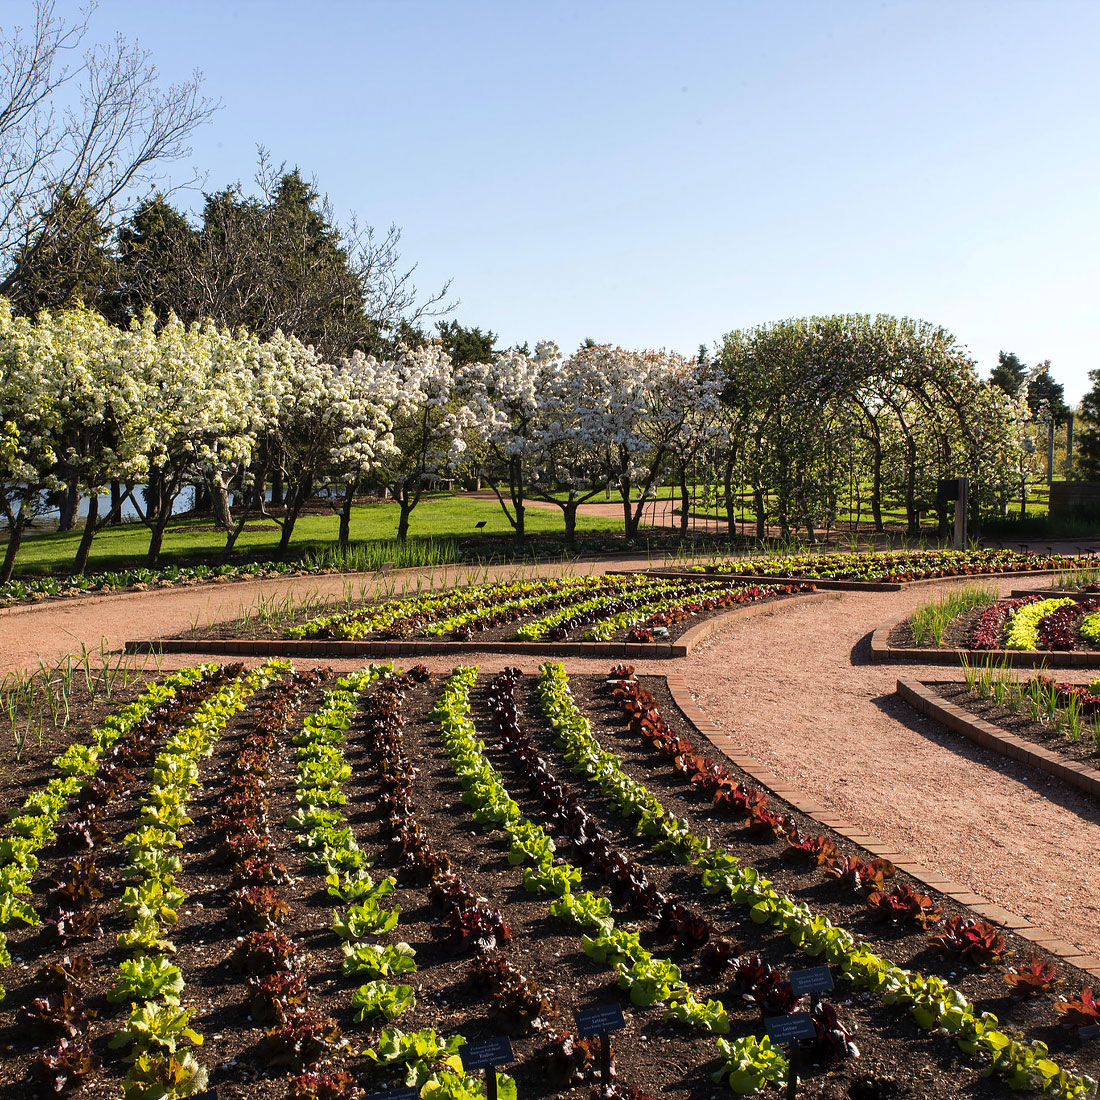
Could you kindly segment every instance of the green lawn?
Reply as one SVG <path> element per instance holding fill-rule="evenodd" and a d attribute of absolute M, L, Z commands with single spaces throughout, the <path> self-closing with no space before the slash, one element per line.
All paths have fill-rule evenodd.
<path fill-rule="evenodd" d="M 444 494 L 425 497 L 410 515 L 410 538 L 446 537 L 473 541 L 480 537 L 510 537 L 512 530 L 497 503 Z M 92 544 L 88 572 L 143 564 L 150 536 L 145 526 L 134 523 L 101 530 Z M 165 534 L 161 561 L 166 564 L 203 557 L 215 558 L 224 550 L 224 534 L 212 528 L 208 519 L 186 519 L 170 526 Z M 26 537 L 17 557 L 16 573 L 48 573 L 67 570 L 74 559 L 81 532 Z M 398 505 L 388 502 L 355 507 L 352 514 L 350 539 L 353 543 L 394 539 L 398 520 Z M 338 515 L 307 515 L 298 519 L 291 542 L 291 557 L 300 557 L 307 552 L 336 547 L 339 527 Z M 272 521 L 257 517 L 238 538 L 234 557 L 271 558 L 277 546 L 281 529 Z M 539 508 L 528 508 L 525 518 L 527 533 L 561 535 L 565 531 L 560 512 Z M 577 533 L 621 532 L 622 520 L 582 515 L 577 518 Z M 483 519 L 486 526 L 479 535 L 474 526 Z"/>

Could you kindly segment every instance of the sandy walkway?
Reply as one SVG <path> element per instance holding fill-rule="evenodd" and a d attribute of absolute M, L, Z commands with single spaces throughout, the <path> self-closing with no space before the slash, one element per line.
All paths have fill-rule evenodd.
<path fill-rule="evenodd" d="M 663 673 L 680 664 L 694 696 L 706 713 L 750 754 L 816 801 L 943 874 L 1092 954 L 1100 947 L 1100 806 L 1050 779 L 1032 778 L 1014 763 L 984 751 L 922 719 L 892 695 L 898 676 L 951 677 L 931 670 L 867 664 L 868 638 L 875 625 L 935 595 L 936 587 L 897 593 L 850 593 L 813 604 L 780 606 L 775 612 L 730 625 L 684 662 L 641 662 L 639 672 Z M 333 576 L 149 592 L 45 604 L 24 610 L 0 612 L 0 671 L 26 667 L 79 650 L 80 645 L 119 647 L 126 639 L 184 632 L 191 625 L 237 615 L 262 593 L 270 599 L 316 593 L 339 596 L 349 583 L 355 596 L 373 580 Z M 511 663 L 499 655 L 467 654 L 462 660 L 492 669 Z M 606 660 L 569 662 L 576 671 L 606 672 Z M 430 663 L 441 669 L 455 663 L 441 658 Z M 538 662 L 530 657 L 521 664 L 532 671 Z M 1009 579 L 1002 589 L 1020 586 Z"/>

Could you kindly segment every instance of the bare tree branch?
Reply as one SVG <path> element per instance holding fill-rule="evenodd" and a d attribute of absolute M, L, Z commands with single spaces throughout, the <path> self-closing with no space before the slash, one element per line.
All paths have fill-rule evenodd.
<path fill-rule="evenodd" d="M 56 14 L 54 0 L 35 0 L 33 27 L 0 30 L 0 271 L 0 294 L 5 293 L 50 250 L 58 233 L 79 234 L 87 225 L 72 223 L 71 211 L 78 208 L 87 222 L 106 221 L 126 209 L 139 192 L 163 180 L 163 164 L 188 155 L 187 139 L 196 127 L 209 120 L 220 105 L 200 95 L 202 76 L 197 72 L 187 81 L 162 88 L 148 52 L 118 36 L 113 42 L 88 48 L 79 64 L 66 64 L 85 39 L 93 6 L 87 7 L 73 23 Z M 59 102 L 73 91 L 69 105 Z"/>

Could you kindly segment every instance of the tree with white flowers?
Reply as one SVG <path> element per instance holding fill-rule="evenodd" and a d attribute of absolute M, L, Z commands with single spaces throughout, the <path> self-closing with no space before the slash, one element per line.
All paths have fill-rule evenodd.
<path fill-rule="evenodd" d="M 395 396 L 395 381 L 392 370 L 368 357 L 359 356 L 333 364 L 322 361 L 314 349 L 279 333 L 264 348 L 275 359 L 277 392 L 273 433 L 278 440 L 277 463 L 286 490 L 284 515 L 274 517 L 281 527 L 278 555 L 286 555 L 296 521 L 321 476 L 333 473 L 339 478 L 354 480 L 395 451 L 388 408 Z"/>
<path fill-rule="evenodd" d="M 391 375 L 380 391 L 385 397 L 384 408 L 391 425 L 393 449 L 380 460 L 374 474 L 390 491 L 399 508 L 398 541 L 407 540 L 410 514 L 419 502 L 428 483 L 455 472 L 467 451 L 466 435 L 475 425 L 477 417 L 456 391 L 456 378 L 449 356 L 438 343 L 432 342 L 416 348 L 403 348 L 397 359 L 380 365 L 379 371 Z"/>
<path fill-rule="evenodd" d="M 157 429 L 157 411 L 146 399 L 148 365 L 143 354 L 134 354 L 133 336 L 114 327 L 93 311 L 80 307 L 52 314 L 40 313 L 33 327 L 34 338 L 27 351 L 41 379 L 41 396 L 54 431 L 55 477 L 88 498 L 84 529 L 73 566 L 75 573 L 84 572 L 94 536 L 104 523 L 99 516 L 99 497 L 114 480 L 128 481 L 145 477 Z"/>
<path fill-rule="evenodd" d="M 699 375 L 693 362 L 677 354 L 660 351 L 629 351 L 609 345 L 582 346 L 571 359 L 571 369 L 583 380 L 585 399 L 579 431 L 598 451 L 604 475 L 616 486 L 622 502 L 626 537 L 636 539 L 645 502 L 658 482 L 665 462 L 674 452 L 675 444 L 695 410 L 717 410 L 717 384 Z"/>
<path fill-rule="evenodd" d="M 56 465 L 56 439 L 51 405 L 44 390 L 42 372 L 36 367 L 35 354 L 37 335 L 33 324 L 26 318 L 14 317 L 7 301 L 0 297 L 0 508 L 6 520 L 8 536 L 3 563 L 0 567 L 0 583 L 10 580 L 19 548 L 27 526 L 39 510 L 44 490 L 54 487 L 53 471 Z"/>
<path fill-rule="evenodd" d="M 247 468 L 259 428 L 257 413 L 263 408 L 254 395 L 254 364 L 263 351 L 259 340 L 242 332 L 235 336 L 210 324 L 186 326 L 173 314 L 159 331 L 152 313 L 147 310 L 141 321 L 133 324 L 127 334 L 133 355 L 144 361 L 147 398 L 151 417 L 155 418 L 156 432 L 149 454 L 147 484 L 142 505 L 132 491 L 130 497 L 140 519 L 151 530 L 147 564 L 158 564 L 165 531 L 181 492 L 190 484 L 207 481 L 224 504 L 226 483 L 233 472 Z M 221 526 L 229 525 L 227 508 Z"/>
<path fill-rule="evenodd" d="M 513 348 L 496 356 L 491 363 L 471 363 L 460 371 L 459 388 L 476 422 L 477 435 L 484 448 L 481 470 L 495 493 L 519 543 L 525 540 L 525 501 L 533 481 L 539 480 L 547 463 L 545 444 L 550 396 L 557 388 L 562 366 L 559 348 L 552 341 L 538 343 L 534 356 Z"/>

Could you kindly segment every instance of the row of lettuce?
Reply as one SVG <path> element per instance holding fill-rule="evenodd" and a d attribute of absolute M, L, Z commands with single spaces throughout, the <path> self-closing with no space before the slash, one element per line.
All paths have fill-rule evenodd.
<path fill-rule="evenodd" d="M 112 999 L 129 1005 L 128 1016 L 110 1043 L 127 1057 L 126 1097 L 191 1095 L 208 1083 L 193 1050 L 202 1043 L 183 1004 L 184 975 L 172 962 L 171 928 L 187 896 L 180 887 L 182 832 L 190 825 L 187 806 L 200 784 L 200 765 L 228 723 L 252 697 L 287 678 L 287 665 L 273 661 L 252 672 L 203 665 L 171 677 L 101 724 L 86 745 L 74 745 L 55 762 L 63 774 L 29 797 L 0 842 L 0 918 L 31 924 L 40 919 L 28 901 L 40 851 L 54 842 L 63 813 L 89 836 L 101 825 L 103 800 L 124 790 L 126 769 L 151 758 L 136 823 L 123 840 L 130 880 L 118 907 L 130 924 L 117 938 L 125 955 L 113 980 Z M 426 843 L 409 797 L 412 766 L 399 750 L 402 691 L 424 676 L 400 679 L 385 665 L 340 680 L 292 737 L 297 770 L 295 828 L 306 866 L 324 875 L 329 894 L 340 902 L 330 926 L 343 945 L 344 974 L 372 978 L 351 996 L 358 1021 L 394 1021 L 416 1005 L 412 987 L 387 979 L 416 970 L 415 951 L 406 944 L 376 944 L 399 924 L 400 909 L 379 904 L 394 890 L 394 878 L 373 879 L 343 808 L 352 769 L 342 751 L 353 716 L 359 710 L 368 728 L 390 831 L 390 852 L 423 877 L 448 916 L 437 933 L 442 943 L 483 958 L 475 975 L 508 1011 L 530 1020 L 553 1013 L 553 995 L 497 956 L 496 949 L 511 936 L 501 914 L 471 892 L 443 854 Z M 1012 1039 L 943 980 L 894 966 L 823 917 L 777 892 L 766 879 L 674 816 L 599 743 L 574 701 L 562 666 L 545 665 L 538 681 L 543 713 L 572 772 L 595 786 L 639 833 L 698 873 L 701 888 L 746 908 L 754 921 L 779 927 L 806 955 L 826 960 L 851 982 L 909 1010 L 922 1027 L 944 1030 L 1010 1085 L 1068 1098 L 1091 1096 L 1095 1083 L 1059 1068 L 1042 1044 Z M 673 961 L 643 948 L 637 933 L 616 927 L 610 899 L 580 889 L 582 869 L 559 857 L 550 834 L 524 816 L 491 763 L 470 717 L 470 694 L 478 670 L 466 667 L 451 674 L 434 711 L 449 756 L 477 824 L 504 832 L 527 891 L 548 898 L 548 915 L 582 933 L 580 947 L 592 958 L 613 968 L 635 1006 L 664 1005 L 667 1019 L 722 1037 L 730 1032 L 729 1016 L 720 1000 L 695 996 Z M 232 854 L 239 885 L 231 902 L 248 931 L 233 957 L 249 978 L 251 1003 L 266 1002 L 271 1023 L 264 1041 L 306 1066 L 340 1049 L 339 1030 L 330 1018 L 305 1008 L 305 976 L 295 967 L 303 950 L 276 930 L 287 912 L 276 887 L 288 874 L 271 844 L 261 777 L 289 714 L 287 701 L 267 735 L 248 740 L 232 764 L 219 840 Z M 481 1083 L 463 1073 L 458 1052 L 463 1038 L 387 1027 L 368 1056 L 403 1072 L 427 1100 L 468 1100 L 480 1093 Z M 601 868 L 618 898 L 627 890 L 637 906 L 686 938 L 699 917 L 653 890 L 642 868 L 625 858 L 583 813 L 569 834 L 587 872 Z M 722 1065 L 715 1077 L 741 1094 L 785 1081 L 786 1059 L 766 1038 L 717 1039 Z M 79 998 L 79 973 L 60 974 L 66 1003 L 70 1032 L 39 1060 L 53 1080 L 80 1081 L 96 1064 Z M 525 741 L 518 722 L 514 672 L 496 676 L 489 691 L 496 735 L 513 758 L 559 797 L 562 785 Z M 305 1098 L 341 1086 L 353 1096 L 351 1078 L 310 1072 L 297 1079 L 293 1094 Z M 73 906 L 71 923 L 94 908 L 95 874 L 83 865 L 84 906 Z M 836 1015 L 819 1022 L 832 1042 L 855 1048 Z M 151 722 L 164 737 L 155 755 L 140 727 Z M 775 974 L 756 976 L 757 988 L 775 995 L 780 983 Z M 515 1084 L 500 1078 L 506 1096 Z"/>
<path fill-rule="evenodd" d="M 731 606 L 813 589 L 810 585 L 760 586 L 750 583 L 665 578 L 643 574 L 609 574 L 597 576 L 546 578 L 486 584 L 435 594 L 396 599 L 355 610 L 320 616 L 286 630 L 287 638 L 381 639 L 436 638 L 466 641 L 502 627 L 517 641 L 561 641 L 580 638 L 586 641 L 604 641 L 625 630 L 631 640 L 648 641 L 667 635 L 671 626 L 686 619 Z"/>

